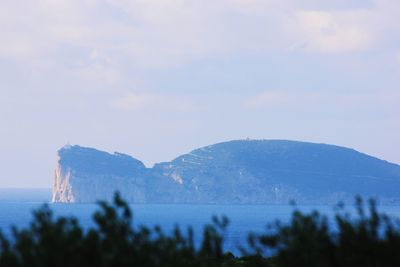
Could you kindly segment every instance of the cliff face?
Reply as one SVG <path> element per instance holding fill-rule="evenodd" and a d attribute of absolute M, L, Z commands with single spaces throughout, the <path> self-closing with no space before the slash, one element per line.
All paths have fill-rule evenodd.
<path fill-rule="evenodd" d="M 67 166 L 63 167 L 60 163 L 60 158 L 58 157 L 57 165 L 56 166 L 54 183 L 52 189 L 52 202 L 75 202 L 75 198 L 72 189 L 71 172 L 69 168 Z"/>
<path fill-rule="evenodd" d="M 145 180 L 147 177 L 147 171 L 143 163 L 127 155 L 117 153 L 111 154 L 90 148 L 85 148 L 78 146 L 68 146 L 58 150 L 58 160 L 55 172 L 55 177 L 52 194 L 52 198 L 53 202 L 92 202 L 99 199 L 111 199 L 114 191 L 118 189 L 130 202 L 142 203 L 146 202 L 145 185 Z"/>
<path fill-rule="evenodd" d="M 52 198 L 54 202 L 91 202 L 101 199 L 110 199 L 117 189 L 128 201 L 136 203 L 193 203 L 246 204 L 263 203 L 286 204 L 291 200 L 305 204 L 331 204 L 340 201 L 352 201 L 356 193 L 368 197 L 376 197 L 385 203 L 400 203 L 400 193 L 397 189 L 400 185 L 400 166 L 363 154 L 351 149 L 329 145 L 277 140 L 253 140 L 251 141 L 234 141 L 221 143 L 195 150 L 179 157 L 170 162 L 156 164 L 153 168 L 147 168 L 139 161 L 129 156 L 118 153 L 110 154 L 93 149 L 76 146 L 62 148 L 58 153 L 59 157 L 55 175 Z"/>

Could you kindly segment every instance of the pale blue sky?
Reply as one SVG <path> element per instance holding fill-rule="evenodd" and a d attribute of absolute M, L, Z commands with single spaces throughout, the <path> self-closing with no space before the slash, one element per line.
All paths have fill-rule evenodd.
<path fill-rule="evenodd" d="M 1 164 L 0 187 L 51 187 L 57 150 L 67 142 L 131 154 L 149 166 L 156 162 L 169 160 L 192 149 L 225 140 L 246 138 L 275 139 L 290 139 L 343 145 L 400 164 L 400 22 L 400 2 L 396 0 L 355 1 L 347 0 L 189 0 L 3 0 L 0 4 L 0 160 Z"/>

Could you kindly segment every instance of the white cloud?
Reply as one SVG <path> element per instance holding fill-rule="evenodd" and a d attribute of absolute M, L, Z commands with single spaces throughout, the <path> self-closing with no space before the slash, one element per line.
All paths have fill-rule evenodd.
<path fill-rule="evenodd" d="M 266 55 L 281 52 L 285 53 L 292 48 L 297 52 L 309 51 L 317 53 L 346 53 L 363 51 L 393 42 L 393 38 L 400 34 L 400 27 L 397 21 L 397 15 L 400 11 L 400 5 L 393 0 L 378 0 L 363 7 L 344 9 L 330 8 L 336 1 L 329 1 L 322 4 L 307 0 L 294 2 L 287 0 L 226 0 L 209 2 L 202 0 L 187 1 L 183 0 L 160 1 L 156 0 L 34 0 L 30 1 L 14 0 L 5 0 L 0 7 L 0 25 L 2 42 L 0 42 L 0 57 L 23 61 L 34 68 L 46 61 L 49 69 L 41 72 L 51 71 L 55 68 L 79 73 L 78 78 L 111 84 L 123 80 L 138 79 L 131 74 L 137 70 L 144 71 L 173 68 L 188 63 L 211 58 L 240 57 L 247 54 Z"/>
<path fill-rule="evenodd" d="M 289 20 L 288 30 L 293 32 L 296 37 L 297 46 L 313 52 L 334 53 L 350 52 L 364 50 L 372 46 L 374 38 L 373 34 L 368 30 L 366 26 L 359 22 L 351 20 L 357 17 L 361 17 L 364 15 L 362 11 L 342 12 L 337 13 L 320 11 L 299 11 Z"/>
<path fill-rule="evenodd" d="M 27 1 L 16 0 L 3 2 L 0 11 L 0 26 L 2 30 L 2 41 L 0 45 L 0 56 L 50 56 L 49 52 L 57 53 L 71 46 L 90 50 L 96 48 L 103 49 L 121 59 L 130 60 L 140 67 L 167 67 L 210 56 L 232 55 L 254 49 L 263 50 L 289 47 L 288 39 L 299 45 L 304 44 L 307 48 L 322 52 L 346 52 L 368 47 L 373 43 L 374 36 L 368 31 L 369 17 L 383 18 L 388 9 L 382 3 L 367 12 L 356 10 L 335 11 L 311 10 L 301 7 L 302 1 L 297 2 L 272 0 L 262 1 L 225 0 L 218 2 L 173 0 L 169 1 L 139 0 L 132 1 L 124 0 L 85 0 L 55 1 L 45 0 Z"/>
<path fill-rule="evenodd" d="M 319 112 L 328 111 L 333 111 L 339 113 L 346 113 L 350 111 L 358 111 L 363 112 L 368 111 L 368 114 L 378 114 L 382 112 L 387 112 L 392 116 L 394 111 L 398 111 L 400 106 L 400 90 L 394 89 L 387 89 L 368 92 L 360 92 L 318 91 L 303 91 L 273 90 L 269 90 L 253 96 L 249 97 L 243 101 L 243 106 L 248 109 L 289 111 L 298 110 L 309 112 L 315 112 L 316 108 Z"/>
<path fill-rule="evenodd" d="M 160 111 L 170 111 L 187 112 L 192 111 L 195 107 L 194 103 L 190 98 L 182 96 L 174 95 L 147 94 L 145 93 L 132 93 L 132 92 L 117 98 L 112 101 L 111 104 L 112 107 L 120 110 L 129 111 L 140 111 L 145 110 Z"/>
<path fill-rule="evenodd" d="M 150 104 L 153 104 L 155 100 L 155 97 L 147 95 L 131 93 L 123 97 L 118 98 L 112 102 L 113 107 L 125 110 L 136 110 L 140 109 L 145 108 Z"/>
<path fill-rule="evenodd" d="M 294 101 L 296 101 L 296 96 L 293 94 L 288 93 L 290 92 L 275 90 L 269 90 L 245 100 L 244 102 L 244 106 L 248 108 L 256 108 L 271 107 L 275 107 L 289 104 L 293 104 Z"/>

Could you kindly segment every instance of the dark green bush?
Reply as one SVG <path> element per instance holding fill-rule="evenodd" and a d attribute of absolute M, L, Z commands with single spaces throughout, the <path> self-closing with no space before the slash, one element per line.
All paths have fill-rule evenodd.
<path fill-rule="evenodd" d="M 196 246 L 191 227 L 184 231 L 176 227 L 172 233 L 166 234 L 160 227 L 148 228 L 144 226 L 134 227 L 132 221 L 132 214 L 128 205 L 116 194 L 112 204 L 101 202 L 99 211 L 95 212 L 93 216 L 95 223 L 94 227 L 84 230 L 75 218 L 55 218 L 49 207 L 45 206 L 34 213 L 34 218 L 29 227 L 22 229 L 13 228 L 11 240 L 0 232 L 0 267 L 28 267 L 111 266 L 119 267 L 130 266 L 188 266 L 192 267 L 211 266 L 305 266 L 309 267 L 340 266 L 400 266 L 400 226 L 387 216 L 378 213 L 374 202 L 370 201 L 368 213 L 359 197 L 356 204 L 357 216 L 353 218 L 342 210 L 336 213 L 333 230 L 326 217 L 316 212 L 305 214 L 295 211 L 290 222 L 286 224 L 279 222 L 272 224 L 266 233 L 249 235 L 249 242 L 247 250 L 243 250 L 244 256 L 237 257 L 223 250 L 223 237 L 228 223 L 228 219 L 214 217 L 211 224 L 205 226 L 200 245 Z"/>
<path fill-rule="evenodd" d="M 371 199 L 367 213 L 361 198 L 356 197 L 356 218 L 353 218 L 341 208 L 335 215 L 335 225 L 332 230 L 327 218 L 315 211 L 309 214 L 303 214 L 299 211 L 295 211 L 289 224 L 283 225 L 279 221 L 270 226 L 266 234 L 255 236 L 250 236 L 249 240 L 253 250 L 260 255 L 266 252 L 275 253 L 274 260 L 276 265 L 281 267 L 292 266 L 322 267 L 327 266 L 359 267 L 386 266 L 400 266 L 400 229 L 399 224 L 384 214 L 378 213 L 375 202 Z"/>
<path fill-rule="evenodd" d="M 75 218 L 54 218 L 52 211 L 46 205 L 34 213 L 34 220 L 27 229 L 20 230 L 13 228 L 14 241 L 10 241 L 0 232 L 0 266 L 42 267 L 49 266 L 117 266 L 194 266 L 221 266 L 222 261 L 227 262 L 233 257 L 223 254 L 222 244 L 223 240 L 222 235 L 228 223 L 226 218 L 213 218 L 213 224 L 205 226 L 201 247 L 196 249 L 193 240 L 193 232 L 190 227 L 185 234 L 178 228 L 174 229 L 173 234 L 167 235 L 158 227 L 151 229 L 143 226 L 137 228 L 133 227 L 131 209 L 117 194 L 112 205 L 105 202 L 100 202 L 100 211 L 95 212 L 93 216 L 96 226 L 85 231 Z"/>

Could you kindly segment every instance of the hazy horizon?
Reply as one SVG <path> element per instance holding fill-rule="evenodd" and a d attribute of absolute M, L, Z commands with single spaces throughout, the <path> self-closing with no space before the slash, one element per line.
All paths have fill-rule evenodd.
<path fill-rule="evenodd" d="M 400 2 L 393 0 L 302 0 L 298 1 L 282 0 L 161 1 L 87 0 L 35 0 L 31 1 L 5 0 L 0 5 L 0 31 L 2 38 L 0 45 L 0 159 L 1 163 L 0 188 L 48 188 L 52 186 L 57 150 L 69 142 L 110 152 L 117 151 L 131 155 L 150 166 L 156 162 L 168 161 L 195 148 L 233 139 L 286 139 L 331 144 L 347 147 L 400 165 L 400 88 L 400 25 L 398 21 Z"/>

